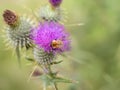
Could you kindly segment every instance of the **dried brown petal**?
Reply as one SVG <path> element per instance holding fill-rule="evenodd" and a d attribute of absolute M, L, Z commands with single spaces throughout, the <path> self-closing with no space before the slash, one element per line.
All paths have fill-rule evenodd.
<path fill-rule="evenodd" d="M 13 11 L 9 10 L 5 10 L 3 14 L 4 21 L 9 25 L 11 25 L 9 26 L 15 25 L 18 20 L 18 17 Z"/>
<path fill-rule="evenodd" d="M 36 77 L 42 75 L 42 72 L 37 69 L 36 68 L 32 75 L 34 77 Z"/>

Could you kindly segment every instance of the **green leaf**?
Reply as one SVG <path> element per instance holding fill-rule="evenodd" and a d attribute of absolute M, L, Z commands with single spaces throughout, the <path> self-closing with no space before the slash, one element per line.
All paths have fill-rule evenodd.
<path fill-rule="evenodd" d="M 64 62 L 62 60 L 60 61 L 56 61 L 51 63 L 51 65 L 56 64 L 60 64 L 58 63 Z"/>
<path fill-rule="evenodd" d="M 49 86 L 53 84 L 52 79 L 53 78 L 51 78 L 47 75 L 41 75 L 40 78 L 46 85 L 47 86 Z"/>
<path fill-rule="evenodd" d="M 27 60 L 32 62 L 36 61 L 34 59 L 27 57 L 24 58 Z"/>
<path fill-rule="evenodd" d="M 64 83 L 74 83 L 72 80 L 60 77 L 57 77 L 53 79 L 53 82 L 59 83 L 57 82 Z"/>
<path fill-rule="evenodd" d="M 53 77 L 49 75 L 44 75 L 40 76 L 40 78 L 41 79 L 45 82 L 47 86 L 52 85 L 54 83 L 77 83 L 77 82 L 72 80 L 60 77 L 55 76 L 57 77 L 53 76 L 55 77 Z"/>

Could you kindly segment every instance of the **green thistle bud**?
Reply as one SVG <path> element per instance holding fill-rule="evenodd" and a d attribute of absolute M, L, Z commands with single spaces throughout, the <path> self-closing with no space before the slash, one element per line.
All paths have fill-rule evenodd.
<path fill-rule="evenodd" d="M 62 15 L 63 14 L 61 9 L 59 7 L 57 8 L 52 8 L 51 6 L 47 5 L 45 6 L 44 6 L 40 9 L 38 10 L 37 17 L 40 18 L 41 18 L 46 21 L 59 21 L 63 18 Z"/>

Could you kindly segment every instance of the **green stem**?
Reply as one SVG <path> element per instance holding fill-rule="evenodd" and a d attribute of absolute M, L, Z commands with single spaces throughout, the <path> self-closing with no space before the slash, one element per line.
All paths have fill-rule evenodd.
<path fill-rule="evenodd" d="M 47 90 L 46 83 L 44 83 L 43 90 Z"/>
<path fill-rule="evenodd" d="M 19 66 L 21 69 L 21 62 L 20 57 L 21 59 L 20 54 L 19 46 L 17 45 L 16 49 L 16 53 L 18 61 Z"/>
<path fill-rule="evenodd" d="M 58 90 L 57 83 L 54 83 L 54 86 L 55 90 Z"/>
<path fill-rule="evenodd" d="M 37 64 L 33 69 L 33 70 L 30 75 L 27 81 L 29 82 L 34 72 L 38 66 Z"/>
<path fill-rule="evenodd" d="M 49 75 L 54 79 L 55 76 L 54 76 L 50 66 L 48 67 L 49 71 Z M 55 81 L 53 84 L 55 90 L 58 90 L 57 83 Z"/>

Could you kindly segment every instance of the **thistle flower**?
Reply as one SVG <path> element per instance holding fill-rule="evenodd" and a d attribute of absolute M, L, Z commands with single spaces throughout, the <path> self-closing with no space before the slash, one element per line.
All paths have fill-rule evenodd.
<path fill-rule="evenodd" d="M 13 46 L 14 47 L 18 46 L 22 48 L 25 47 L 26 47 L 27 50 L 31 45 L 32 44 L 30 38 L 30 29 L 34 27 L 34 23 L 28 18 L 24 16 L 19 17 L 14 13 L 10 10 L 5 10 L 3 16 L 3 17 L 5 21 L 8 25 L 9 26 L 7 26 L 5 31 L 6 31 L 9 42 L 11 42 Z M 14 25 L 17 21 L 17 24 L 13 27 L 10 25 Z"/>
<path fill-rule="evenodd" d="M 59 7 L 62 2 L 62 0 L 49 0 L 49 3 L 52 5 L 48 5 L 41 7 L 43 8 L 40 8 L 36 14 L 37 18 L 40 19 L 42 18 L 43 20 L 48 21 L 53 21 L 58 22 L 65 19 L 63 18 L 65 17 L 63 17 L 65 13 L 64 14 L 63 10 Z"/>
<path fill-rule="evenodd" d="M 20 54 L 19 49 L 25 47 L 26 49 L 30 49 L 28 48 L 32 47 L 32 42 L 30 38 L 30 33 L 31 27 L 32 29 L 35 25 L 32 20 L 31 20 L 27 17 L 23 16 L 19 16 L 19 18 L 13 11 L 9 10 L 5 10 L 3 14 L 4 21 L 5 21 L 7 25 L 4 31 L 5 31 L 6 35 L 5 38 L 7 38 L 7 45 L 9 42 L 9 46 L 11 46 L 16 49 L 16 51 L 18 59 L 20 58 Z"/>
<path fill-rule="evenodd" d="M 50 4 L 54 7 L 59 7 L 61 5 L 62 1 L 63 0 L 49 0 Z"/>
<path fill-rule="evenodd" d="M 51 53 L 51 52 L 55 54 L 60 53 L 62 53 L 69 50 L 70 48 L 70 44 L 69 35 L 65 30 L 65 29 L 64 25 L 54 22 L 43 22 L 45 23 L 40 23 L 38 27 L 32 30 L 33 34 L 32 38 L 35 44 L 41 48 L 45 50 L 45 52 Z"/>

